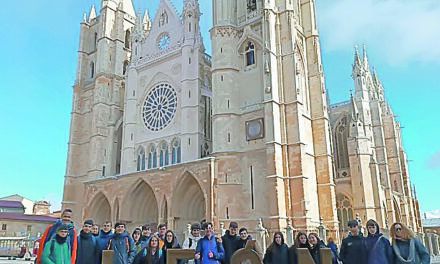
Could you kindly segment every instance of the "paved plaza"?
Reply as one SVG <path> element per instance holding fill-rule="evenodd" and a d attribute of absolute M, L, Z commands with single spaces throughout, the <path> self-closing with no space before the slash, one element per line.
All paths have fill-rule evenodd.
<path fill-rule="evenodd" d="M 30 261 L 24 261 L 24 259 L 8 260 L 8 258 L 4 257 L 0 257 L 0 264 L 29 264 L 34 263 L 33 259 Z"/>

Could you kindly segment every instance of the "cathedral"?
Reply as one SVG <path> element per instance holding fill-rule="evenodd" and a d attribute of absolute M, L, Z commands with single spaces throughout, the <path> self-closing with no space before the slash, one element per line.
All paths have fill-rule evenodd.
<path fill-rule="evenodd" d="M 205 220 L 213 222 L 217 229 L 221 223 L 236 221 L 252 233 L 260 220 L 270 233 L 292 227 L 297 230 L 314 231 L 323 224 L 329 236 L 342 237 L 347 231 L 347 221 L 353 218 L 365 223 L 371 217 L 386 229 L 395 221 L 402 221 L 417 232 L 421 231 L 419 206 L 409 177 L 406 154 L 402 144 L 400 126 L 384 96 L 384 89 L 375 71 L 371 71 L 365 49 L 362 57 L 356 48 L 353 73 L 355 92 L 348 101 L 330 106 L 325 85 L 315 6 L 315 0 L 213 0 L 213 26 L 210 32 L 212 46 L 211 57 L 205 49 L 199 26 L 200 13 L 198 0 L 183 0 L 183 10 L 176 10 L 170 0 L 161 0 L 154 18 L 145 13 L 136 13 L 131 0 L 103 0 L 98 15 L 94 5 L 81 24 L 77 74 L 74 86 L 70 137 L 64 188 L 63 207 L 73 209 L 75 223 L 91 218 L 101 225 L 105 220 L 126 222 L 129 228 L 147 223 L 153 226 L 164 222 L 180 236 L 185 232 L 188 224 Z"/>

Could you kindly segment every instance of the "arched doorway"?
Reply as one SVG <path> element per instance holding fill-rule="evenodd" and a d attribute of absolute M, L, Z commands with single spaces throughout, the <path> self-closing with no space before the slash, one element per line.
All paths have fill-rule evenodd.
<path fill-rule="evenodd" d="M 174 229 L 180 240 L 182 240 L 187 229 L 187 225 L 193 223 L 198 222 L 200 223 L 206 216 L 206 212 L 205 199 L 201 187 L 193 176 L 188 173 L 182 177 L 178 183 L 176 188 L 173 193 L 172 202 L 171 214 L 174 219 Z"/>
<path fill-rule="evenodd" d="M 101 192 L 94 197 L 94 198 L 90 206 L 89 207 L 88 214 L 86 218 L 91 219 L 96 223 L 96 224 L 101 225 L 106 221 L 110 221 L 111 219 L 111 209 L 110 204 L 108 200 L 105 195 Z"/>
<path fill-rule="evenodd" d="M 157 226 L 158 216 L 158 208 L 157 201 L 152 188 L 145 181 L 141 181 L 136 184 L 134 188 L 129 189 L 129 193 L 126 197 L 124 202 L 123 211 L 123 220 L 127 222 L 127 226 L 130 230 L 136 227 L 146 224 L 153 226 Z"/>

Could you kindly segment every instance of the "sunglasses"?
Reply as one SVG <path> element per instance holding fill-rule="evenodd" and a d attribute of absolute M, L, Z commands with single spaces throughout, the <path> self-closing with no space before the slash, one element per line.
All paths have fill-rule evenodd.
<path fill-rule="evenodd" d="M 402 228 L 395 228 L 395 231 L 402 231 Z"/>
<path fill-rule="evenodd" d="M 63 230 L 58 232 L 62 233 L 68 233 L 68 231 L 66 230 Z"/>

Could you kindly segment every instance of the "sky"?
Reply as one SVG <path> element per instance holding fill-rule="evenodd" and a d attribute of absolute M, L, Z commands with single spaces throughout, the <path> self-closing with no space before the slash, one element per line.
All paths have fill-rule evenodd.
<path fill-rule="evenodd" d="M 4 1 L 0 13 L 0 62 L 1 93 L 0 100 L 0 197 L 17 193 L 32 200 L 49 200 L 55 209 L 59 209 L 62 198 L 69 135 L 72 92 L 76 72 L 80 25 L 84 11 L 88 13 L 92 4 L 100 7 L 101 0 L 66 0 L 60 1 L 48 0 L 29 1 Z M 317 0 L 317 15 L 327 89 L 332 103 L 348 100 L 353 84 L 351 74 L 354 52 L 354 45 L 367 46 L 370 65 L 375 67 L 386 91 L 386 96 L 403 128 L 403 142 L 408 155 L 410 176 L 415 185 L 422 212 L 438 210 L 440 206 L 433 197 L 440 185 L 440 120 L 438 114 L 438 104 L 440 96 L 439 72 L 440 68 L 440 0 Z M 201 26 L 207 52 L 211 49 L 209 31 L 212 26 L 211 0 L 200 0 L 202 14 Z M 136 10 L 148 8 L 151 17 L 155 14 L 160 0 L 133 0 Z M 182 10 L 182 0 L 172 0 L 178 10 Z"/>

